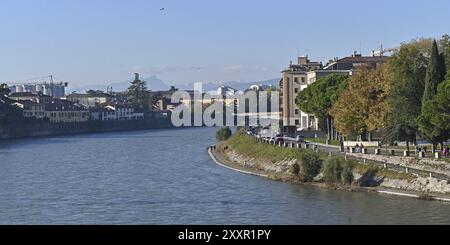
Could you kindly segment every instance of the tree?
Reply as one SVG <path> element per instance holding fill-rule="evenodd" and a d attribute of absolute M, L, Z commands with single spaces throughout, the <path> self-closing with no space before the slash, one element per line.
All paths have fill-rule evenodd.
<path fill-rule="evenodd" d="M 385 74 L 384 65 L 380 68 L 375 69 L 365 68 L 360 68 L 355 75 L 350 78 L 347 89 L 342 94 L 332 108 L 331 113 L 334 118 L 337 129 L 345 135 L 347 136 L 353 133 L 363 134 L 367 132 L 371 132 L 384 126 L 383 116 L 386 112 L 385 93 L 387 80 Z"/>
<path fill-rule="evenodd" d="M 423 105 L 422 112 L 418 120 L 420 130 L 423 136 L 433 144 L 433 152 L 435 151 L 437 143 L 441 143 L 449 139 L 450 135 L 450 78 L 438 85 L 437 93 L 432 99 L 428 101 Z"/>
<path fill-rule="evenodd" d="M 5 96 L 9 95 L 10 91 L 11 92 L 10 90 L 6 84 L 1 84 L 0 87 L 0 96 Z"/>
<path fill-rule="evenodd" d="M 316 152 L 305 151 L 301 156 L 299 160 L 300 160 L 300 171 L 299 169 L 301 181 L 306 182 L 310 182 L 319 174 L 322 167 L 322 159 L 321 159 L 319 154 L 315 153 Z"/>
<path fill-rule="evenodd" d="M 323 169 L 323 177 L 326 182 L 330 184 L 333 183 L 340 183 L 342 179 L 342 173 L 344 169 L 343 166 L 343 161 L 341 158 L 335 157 L 329 157 L 331 158 L 327 158 L 324 164 Z"/>
<path fill-rule="evenodd" d="M 425 87 L 423 96 L 422 101 L 422 107 L 421 114 L 419 118 L 419 126 L 423 136 L 432 143 L 433 147 L 432 148 L 433 154 L 436 149 L 436 144 L 440 141 L 442 136 L 438 127 L 441 125 L 433 125 L 431 121 L 432 121 L 438 112 L 436 110 L 439 102 L 433 99 L 437 93 L 437 89 L 439 85 L 444 79 L 446 70 L 444 58 L 444 54 L 440 54 L 438 48 L 436 40 L 434 40 L 431 48 L 429 64 L 428 64 L 425 81 Z"/>
<path fill-rule="evenodd" d="M 418 130 L 417 119 L 421 110 L 424 87 L 424 83 L 430 48 L 433 40 L 427 39 L 421 39 L 402 44 L 399 51 L 392 56 L 387 63 L 387 77 L 388 81 L 387 88 L 387 95 L 386 99 L 388 108 L 385 116 L 386 126 L 383 142 L 393 143 L 395 141 L 408 139 L 415 143 L 416 135 Z"/>
<path fill-rule="evenodd" d="M 230 128 L 229 127 L 226 127 L 219 129 L 217 133 L 216 134 L 216 139 L 220 141 L 224 141 L 229 139 L 232 135 L 232 132 Z"/>
<path fill-rule="evenodd" d="M 343 170 L 341 176 L 341 182 L 344 184 L 351 185 L 354 179 L 354 174 L 353 176 L 352 168 L 349 166 L 345 166 Z"/>
<path fill-rule="evenodd" d="M 367 102 L 369 106 L 369 114 L 365 122 L 369 133 L 386 126 L 386 123 L 383 116 L 387 113 L 388 109 L 386 101 L 387 91 L 388 90 L 387 67 L 386 65 L 382 65 L 381 67 L 376 69 L 369 72 L 369 76 L 367 81 L 369 82 L 368 86 L 368 90 L 366 90 L 368 98 Z"/>
<path fill-rule="evenodd" d="M 437 92 L 437 88 L 440 83 L 444 80 L 445 74 L 445 66 L 443 54 L 440 54 L 438 48 L 436 40 L 434 40 L 432 46 L 430 54 L 430 59 L 427 68 L 425 80 L 425 86 L 424 93 L 422 99 L 422 105 L 424 105 L 427 101 L 432 99 Z"/>
<path fill-rule="evenodd" d="M 331 125 L 332 118 L 330 114 L 330 110 L 332 106 L 337 100 L 342 92 L 346 89 L 347 85 L 348 76 L 344 75 L 330 75 L 326 77 L 318 80 L 300 92 L 297 97 L 297 104 L 301 110 L 307 113 L 314 114 L 318 119 L 320 123 L 322 129 L 326 129 L 327 134 L 329 139 L 331 139 Z M 322 126 L 326 125 L 326 127 Z"/>
<path fill-rule="evenodd" d="M 443 55 L 443 59 L 446 66 L 446 71 L 448 77 L 450 74 L 450 36 L 447 34 L 445 34 L 440 40 L 440 48 Z"/>
<path fill-rule="evenodd" d="M 128 101 L 135 109 L 139 109 L 147 112 L 150 106 L 149 97 L 146 85 L 146 82 L 136 78 L 131 84 L 127 91 L 127 97 Z"/>
<path fill-rule="evenodd" d="M 103 94 L 105 92 L 101 90 L 94 90 L 90 89 L 92 90 L 88 90 L 87 89 L 86 94 L 93 95 Z"/>
<path fill-rule="evenodd" d="M 409 153 L 410 147 L 409 141 L 410 142 L 414 142 L 416 139 L 416 135 L 417 129 L 409 125 L 403 124 L 393 124 L 388 126 L 385 130 L 385 134 L 383 138 L 383 143 L 393 143 L 397 141 L 405 141 L 407 150 Z"/>

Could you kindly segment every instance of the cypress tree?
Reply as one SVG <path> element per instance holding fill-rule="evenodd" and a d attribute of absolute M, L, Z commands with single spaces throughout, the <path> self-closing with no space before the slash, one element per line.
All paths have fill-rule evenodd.
<path fill-rule="evenodd" d="M 436 40 L 434 40 L 432 46 L 431 50 L 429 63 L 427 69 L 425 80 L 425 88 L 424 93 L 422 99 L 422 106 L 428 101 L 432 99 L 435 94 L 436 96 L 438 85 L 444 80 L 445 76 L 445 67 L 443 57 L 439 52 Z"/>
<path fill-rule="evenodd" d="M 147 91 L 146 82 L 139 79 L 138 75 L 136 74 L 137 75 L 134 81 L 131 82 L 131 84 L 127 90 L 127 98 L 129 103 L 136 109 L 147 111 L 149 106 L 149 100 Z"/>
<path fill-rule="evenodd" d="M 450 36 L 447 34 L 446 34 L 441 38 L 440 42 L 441 50 L 443 53 L 443 62 L 445 63 L 446 71 L 448 77 L 446 78 L 450 78 Z"/>
<path fill-rule="evenodd" d="M 445 79 L 446 80 L 449 70 L 447 67 L 446 56 L 444 53 L 441 53 L 440 56 L 440 67 L 442 68 L 441 71 L 441 76 L 444 82 Z"/>
<path fill-rule="evenodd" d="M 441 82 L 445 79 L 446 68 L 445 66 L 444 55 L 439 53 L 437 44 L 436 40 L 434 40 L 431 51 L 429 64 L 428 64 L 426 76 L 425 81 L 425 88 L 424 93 L 422 99 L 422 107 L 421 114 L 419 118 L 419 123 L 422 134 L 432 143 L 432 150 L 434 154 L 436 147 L 436 140 L 429 131 L 434 129 L 432 128 L 437 126 L 435 125 L 431 125 L 426 123 L 427 119 L 431 118 L 436 115 L 431 114 L 435 112 L 429 108 L 435 106 L 429 101 L 432 101 L 437 93 L 438 87 Z"/>

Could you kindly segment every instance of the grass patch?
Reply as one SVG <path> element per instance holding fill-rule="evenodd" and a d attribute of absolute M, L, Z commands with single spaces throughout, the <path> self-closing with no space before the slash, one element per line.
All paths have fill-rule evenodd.
<path fill-rule="evenodd" d="M 375 171 L 376 169 L 376 174 L 379 176 L 384 176 L 385 178 L 406 180 L 410 181 L 416 178 L 415 176 L 411 174 L 403 173 L 387 169 L 382 168 L 378 166 L 371 164 L 361 164 L 355 161 L 347 161 L 350 166 L 359 174 L 363 175 L 366 174 L 371 171 Z"/>
<path fill-rule="evenodd" d="M 398 172 L 386 169 L 380 169 L 378 175 L 384 176 L 385 178 L 394 179 L 399 179 L 406 180 L 410 181 L 416 178 L 414 175 L 405 173 Z"/>
<path fill-rule="evenodd" d="M 305 151 L 306 152 L 314 152 L 310 150 L 291 148 L 287 148 L 275 146 L 267 144 L 259 144 L 255 138 L 251 137 L 239 132 L 237 132 L 227 141 L 225 143 L 238 153 L 244 155 L 248 157 L 271 162 L 277 162 L 288 159 L 301 159 Z M 322 159 L 326 155 L 321 153 L 315 153 L 321 156 Z"/>
<path fill-rule="evenodd" d="M 326 144 L 326 139 L 322 138 L 306 138 L 305 140 L 309 142 L 315 143 Z M 330 144 L 336 146 L 340 146 L 340 142 L 337 140 L 331 140 Z"/>

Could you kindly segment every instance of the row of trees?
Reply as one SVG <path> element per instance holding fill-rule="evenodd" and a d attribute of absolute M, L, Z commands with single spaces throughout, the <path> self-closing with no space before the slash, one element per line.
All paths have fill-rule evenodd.
<path fill-rule="evenodd" d="M 391 143 L 398 141 L 414 142 L 419 135 L 431 142 L 434 150 L 437 144 L 443 142 L 449 138 L 450 128 L 450 43 L 449 36 L 446 35 L 438 41 L 430 39 L 421 39 L 402 44 L 399 50 L 389 58 L 387 62 L 375 69 L 361 68 L 351 77 L 332 75 L 318 81 L 298 94 L 298 105 L 303 111 L 317 115 L 322 125 L 322 129 L 327 129 L 328 135 L 333 136 L 332 127 L 342 136 L 359 135 L 371 137 L 371 133 L 378 131 L 382 133 L 384 142 Z"/>

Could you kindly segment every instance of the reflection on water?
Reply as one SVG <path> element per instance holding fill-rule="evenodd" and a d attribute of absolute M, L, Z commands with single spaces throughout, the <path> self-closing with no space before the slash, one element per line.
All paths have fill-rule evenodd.
<path fill-rule="evenodd" d="M 266 180 L 258 177 L 241 174 L 216 166 L 206 153 L 206 146 L 214 143 L 215 128 L 193 128 L 189 129 L 146 131 L 29 139 L 0 142 L 0 224 L 215 224 L 450 224 L 450 204 L 374 194 L 344 192 L 320 189 L 309 186 L 300 186 Z"/>

